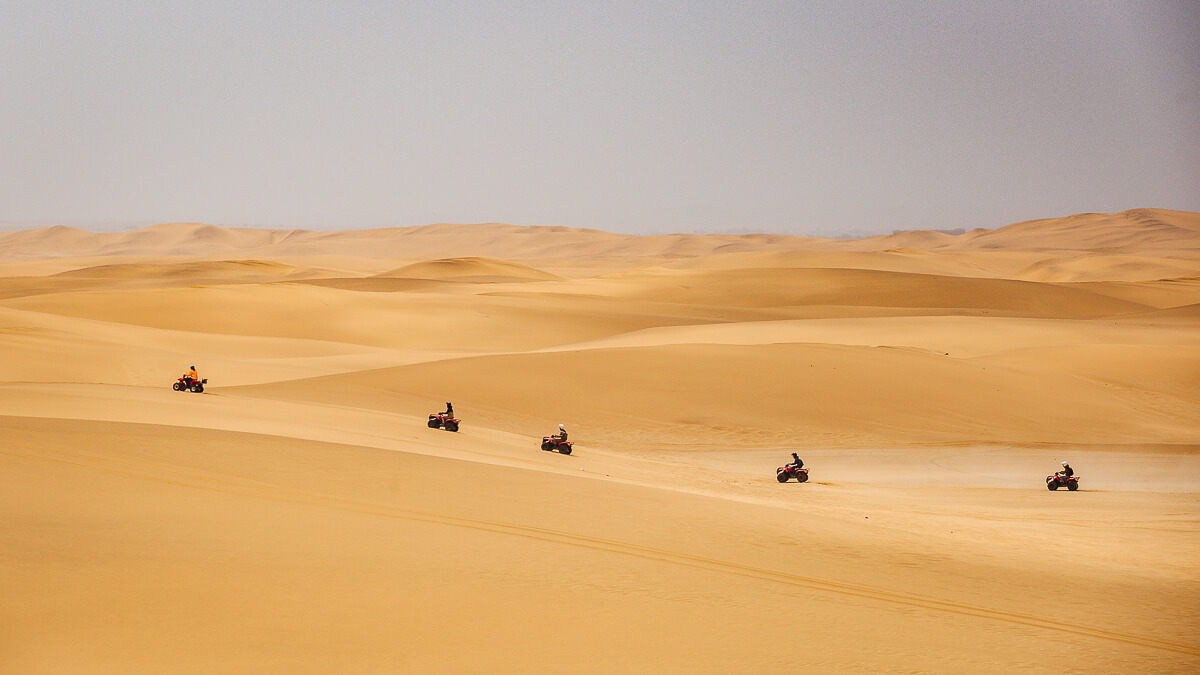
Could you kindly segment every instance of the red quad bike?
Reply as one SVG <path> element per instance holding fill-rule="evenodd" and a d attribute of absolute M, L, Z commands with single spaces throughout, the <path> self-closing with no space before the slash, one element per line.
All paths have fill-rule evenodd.
<path fill-rule="evenodd" d="M 570 455 L 572 452 L 572 443 L 569 441 L 561 441 L 553 437 L 543 437 L 541 445 L 542 451 L 556 451 L 565 455 Z"/>
<path fill-rule="evenodd" d="M 434 413 L 429 415 L 428 423 L 427 424 L 429 428 L 443 428 L 447 431 L 456 432 L 459 430 L 459 420 L 441 413 Z"/>
<path fill-rule="evenodd" d="M 1077 491 L 1079 476 L 1066 477 L 1056 473 L 1046 477 L 1046 484 L 1048 489 L 1055 492 L 1059 487 L 1064 486 L 1070 491 Z"/>
<path fill-rule="evenodd" d="M 208 379 L 196 380 L 184 377 L 180 377 L 172 386 L 173 390 L 182 392 L 189 391 L 196 393 L 202 393 L 205 385 Z"/>
<path fill-rule="evenodd" d="M 787 466 L 777 468 L 777 480 L 781 483 L 786 483 L 791 478 L 795 478 L 800 483 L 808 481 L 808 468 L 798 468 Z"/>

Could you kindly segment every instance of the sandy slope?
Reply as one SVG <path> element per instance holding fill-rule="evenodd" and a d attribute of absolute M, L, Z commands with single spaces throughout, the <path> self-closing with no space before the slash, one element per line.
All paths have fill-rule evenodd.
<path fill-rule="evenodd" d="M 109 236 L 62 228 L 0 234 L 0 315 L 0 663 L 4 672 L 487 671 L 857 672 L 1189 672 L 1200 668 L 1200 294 L 1197 214 L 1144 209 L 1118 214 L 1087 214 L 958 235 L 910 233 L 842 243 L 763 235 L 631 237 L 595 231 L 480 225 L 327 233 L 168 225 Z M 1048 492 L 1041 479 L 1068 458 L 1083 477 L 1079 493 Z M 812 469 L 812 482 L 780 485 L 772 473 L 796 447 Z M 465 422 L 457 435 L 427 428 L 423 417 L 449 398 Z M 540 452 L 536 443 L 562 421 L 578 445 L 571 456 Z M 172 392 L 167 385 L 191 362 L 211 381 L 203 395 Z"/>

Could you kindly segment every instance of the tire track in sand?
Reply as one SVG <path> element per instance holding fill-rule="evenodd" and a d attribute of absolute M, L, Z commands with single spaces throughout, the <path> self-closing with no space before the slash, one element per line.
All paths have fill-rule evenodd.
<path fill-rule="evenodd" d="M 691 554 L 539 527 L 424 512 L 287 488 L 264 482 L 193 470 L 169 463 L 127 458 L 100 457 L 83 453 L 1 440 L 0 454 L 57 462 L 177 486 L 276 501 L 508 535 L 732 575 L 809 590 L 855 597 L 868 600 L 1029 627 L 1171 652 L 1200 658 L 1200 647 L 995 609 L 765 569 Z"/>

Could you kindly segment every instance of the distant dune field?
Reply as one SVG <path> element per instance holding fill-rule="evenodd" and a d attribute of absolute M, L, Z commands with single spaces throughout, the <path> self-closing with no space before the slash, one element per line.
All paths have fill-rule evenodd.
<path fill-rule="evenodd" d="M 1039 220 L 958 235 L 917 231 L 850 241 L 771 235 L 620 235 L 601 231 L 486 224 L 327 232 L 168 224 L 104 235 L 60 227 L 0 233 L 0 671 L 17 673 L 134 672 L 1197 672 L 1200 663 L 1200 214 L 1156 209 Z M 1081 476 L 1079 492 L 1047 491 L 1043 479 L 1067 459 Z M 810 482 L 780 484 L 773 473 L 795 450 L 808 463 Z M 173 392 L 169 385 L 193 363 L 210 382 L 203 394 Z M 448 399 L 463 422 L 457 434 L 425 426 Z M 538 449 L 561 422 L 576 445 L 570 456 Z"/>

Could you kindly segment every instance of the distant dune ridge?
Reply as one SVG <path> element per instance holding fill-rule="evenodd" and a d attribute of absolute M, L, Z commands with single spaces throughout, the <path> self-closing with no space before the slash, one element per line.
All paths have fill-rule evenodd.
<path fill-rule="evenodd" d="M 631 236 L 584 229 L 478 224 L 329 232 L 243 229 L 182 222 L 105 235 L 62 227 L 0 233 L 0 671 L 9 672 L 517 672 L 570 670 L 676 672 L 1200 672 L 1200 253 L 1200 213 L 1139 209 L 1040 220 L 960 233 L 913 231 L 849 241 L 760 234 Z M 1079 492 L 1049 492 L 1042 480 L 1067 459 L 1082 476 Z M 774 472 L 795 450 L 808 463 L 810 482 L 779 484 Z M 463 424 L 459 433 L 428 428 L 426 416 L 451 400 Z M 564 423 L 576 445 L 570 456 L 540 451 L 539 440 Z M 203 395 L 169 388 L 191 363 L 210 381 Z"/>
<path fill-rule="evenodd" d="M 879 250 L 907 248 L 925 250 L 1006 250 L 1067 251 L 1134 254 L 1147 251 L 1166 256 L 1200 250 L 1200 214 L 1158 209 L 1137 209 L 1115 214 L 1087 214 L 1025 222 L 993 230 L 973 230 L 959 236 L 930 231 L 911 231 L 857 240 L 835 240 L 767 234 L 719 235 L 682 234 L 649 236 L 623 235 L 593 230 L 558 227 L 526 227 L 498 224 L 445 224 L 370 230 L 322 231 L 232 228 L 193 223 L 164 224 L 126 232 L 96 233 L 61 226 L 0 233 L 0 254 L 7 260 L 49 257 L 79 257 L 128 255 L 213 256 L 244 255 L 265 258 L 312 255 L 346 255 L 367 257 L 420 259 L 470 257 L 527 258 L 679 255 L 684 256 L 751 251 L 805 249 L 828 250 Z"/>

